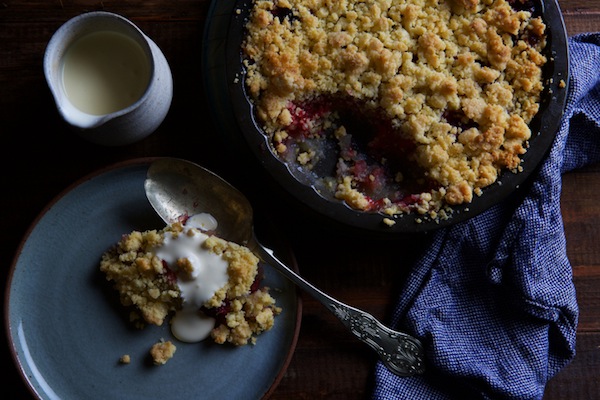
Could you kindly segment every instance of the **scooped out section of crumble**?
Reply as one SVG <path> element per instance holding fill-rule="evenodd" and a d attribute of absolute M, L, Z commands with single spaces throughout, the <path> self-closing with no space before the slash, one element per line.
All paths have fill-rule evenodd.
<path fill-rule="evenodd" d="M 147 324 L 160 325 L 169 319 L 174 337 L 185 342 L 197 342 L 209 336 L 218 344 L 229 343 L 237 346 L 255 343 L 258 335 L 274 326 L 276 316 L 281 312 L 268 288 L 261 284 L 262 270 L 257 257 L 246 247 L 220 238 L 209 232 L 181 223 L 175 223 L 160 230 L 136 231 L 124 235 L 118 243 L 102 255 L 100 269 L 119 294 L 121 305 L 131 308 L 131 320 L 140 328 Z"/>
<path fill-rule="evenodd" d="M 246 26 L 247 33 L 242 46 L 246 86 L 262 129 L 269 138 L 274 153 L 315 180 L 315 187 L 359 210 L 379 212 L 392 217 L 413 212 L 434 217 L 445 217 L 450 206 L 469 203 L 486 187 L 496 182 L 502 170 L 519 173 L 522 154 L 526 153 L 531 135 L 529 124 L 538 111 L 543 88 L 542 69 L 547 60 L 542 52 L 546 45 L 545 25 L 535 4 L 528 0 L 366 0 L 331 1 L 321 0 L 260 0 L 253 3 Z"/>

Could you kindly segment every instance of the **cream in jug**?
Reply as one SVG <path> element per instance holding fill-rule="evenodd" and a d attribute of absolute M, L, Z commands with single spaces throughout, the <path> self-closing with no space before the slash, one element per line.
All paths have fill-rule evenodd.
<path fill-rule="evenodd" d="M 66 95 L 76 108 L 93 115 L 99 115 L 108 114 L 126 108 L 142 97 L 148 85 L 150 77 L 150 69 L 149 62 L 141 47 L 132 39 L 118 32 L 106 31 L 101 31 L 88 34 L 79 39 L 68 48 L 64 56 L 62 77 Z"/>

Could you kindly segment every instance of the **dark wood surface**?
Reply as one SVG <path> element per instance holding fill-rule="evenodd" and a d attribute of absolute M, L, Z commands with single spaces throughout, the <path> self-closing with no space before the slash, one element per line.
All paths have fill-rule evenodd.
<path fill-rule="evenodd" d="M 220 174 L 245 191 L 254 203 L 259 219 L 270 217 L 282 231 L 292 247 L 302 274 L 321 288 L 339 299 L 385 319 L 399 294 L 398 287 L 404 280 L 411 262 L 428 243 L 430 235 L 405 236 L 392 241 L 376 239 L 323 227 L 314 216 L 305 214 L 278 192 L 261 172 L 241 158 L 232 158 L 220 138 L 208 109 L 201 77 L 201 48 L 209 0 L 148 1 L 12 1 L 0 1 L 0 100 L 1 196 L 0 264 L 2 284 L 6 281 L 17 248 L 28 228 L 47 203 L 76 180 L 101 167 L 130 158 L 153 156 L 178 156 L 198 162 Z M 104 10 L 122 14 L 135 22 L 162 48 L 171 65 L 175 84 L 172 108 L 164 123 L 151 137 L 132 145 L 114 148 L 102 148 L 83 141 L 69 131 L 58 115 L 43 77 L 42 62 L 45 46 L 55 30 L 68 19 L 88 10 Z M 600 205 L 600 166 L 595 165 L 565 175 L 562 202 L 568 254 L 572 263 L 580 310 L 576 359 L 549 382 L 544 399 L 599 399 L 600 385 Z M 271 399 L 368 399 L 370 378 L 375 356 L 366 346 L 351 336 L 332 315 L 310 297 L 303 296 L 303 318 L 295 355 Z M 600 30 L 600 0 L 561 0 L 561 6 L 569 35 Z M 2 348 L 3 394 L 9 387 L 15 399 L 29 397 L 5 344 Z"/>

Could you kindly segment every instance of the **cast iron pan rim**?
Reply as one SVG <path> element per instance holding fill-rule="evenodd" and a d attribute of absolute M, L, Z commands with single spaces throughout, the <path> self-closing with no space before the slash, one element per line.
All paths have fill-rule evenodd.
<path fill-rule="evenodd" d="M 288 171 L 288 166 L 270 151 L 269 139 L 263 132 L 254 116 L 253 106 L 246 93 L 244 81 L 245 70 L 242 66 L 240 48 L 244 36 L 244 24 L 253 0 L 236 0 L 232 12 L 230 25 L 226 41 L 226 68 L 227 84 L 233 110 L 237 124 L 246 143 L 263 168 L 288 192 L 306 206 L 324 216 L 353 228 L 387 234 L 425 232 L 462 222 L 477 215 L 505 199 L 517 189 L 533 173 L 549 151 L 560 125 L 566 102 L 569 79 L 569 64 L 567 35 L 562 15 L 557 0 L 542 0 L 542 15 L 547 27 L 546 33 L 548 38 L 545 54 L 548 60 L 543 71 L 546 87 L 543 93 L 539 112 L 530 124 L 532 136 L 529 149 L 522 157 L 522 171 L 516 174 L 506 170 L 501 173 L 497 182 L 483 189 L 483 194 L 468 204 L 452 207 L 454 211 L 450 218 L 443 220 L 432 220 L 414 213 L 394 218 L 396 224 L 390 227 L 383 223 L 384 214 L 363 212 L 352 209 L 344 203 L 327 199 L 318 194 L 313 187 L 299 181 Z M 561 81 L 568 85 L 564 88 L 558 87 Z"/>

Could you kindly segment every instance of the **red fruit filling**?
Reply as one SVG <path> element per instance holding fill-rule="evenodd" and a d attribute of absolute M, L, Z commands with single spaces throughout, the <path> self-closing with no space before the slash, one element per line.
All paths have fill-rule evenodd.
<path fill-rule="evenodd" d="M 177 276 L 175 272 L 169 267 L 168 263 L 164 260 L 162 260 L 162 264 L 165 271 L 164 274 L 166 278 L 167 282 L 169 282 L 169 284 L 176 284 L 177 280 Z"/>
<path fill-rule="evenodd" d="M 289 104 L 288 109 L 292 116 L 292 123 L 285 129 L 289 136 L 283 142 L 287 149 L 281 156 L 287 162 L 302 169 L 308 174 L 312 174 L 316 180 L 329 180 L 334 179 L 340 182 L 345 176 L 351 176 L 356 189 L 366 196 L 371 206 L 369 211 L 381 211 L 386 205 L 384 199 L 408 208 L 418 201 L 418 194 L 432 190 L 439 186 L 427 178 L 410 158 L 416 147 L 412 140 L 405 137 L 400 128 L 393 125 L 393 121 L 381 111 L 353 98 L 336 96 L 330 97 L 322 96 L 308 101 Z M 312 153 L 312 159 L 304 164 L 299 161 L 298 155 L 304 152 Z M 338 131 L 343 126 L 347 135 L 340 135 Z"/>
<path fill-rule="evenodd" d="M 226 318 L 227 314 L 231 311 L 230 299 L 226 298 L 223 302 L 221 306 L 214 308 L 201 307 L 200 310 L 206 315 L 215 319 L 215 327 L 222 325 L 227 325 Z M 259 264 L 257 274 L 253 283 L 250 289 L 250 293 L 253 293 L 259 290 L 264 275 L 262 267 Z"/>

